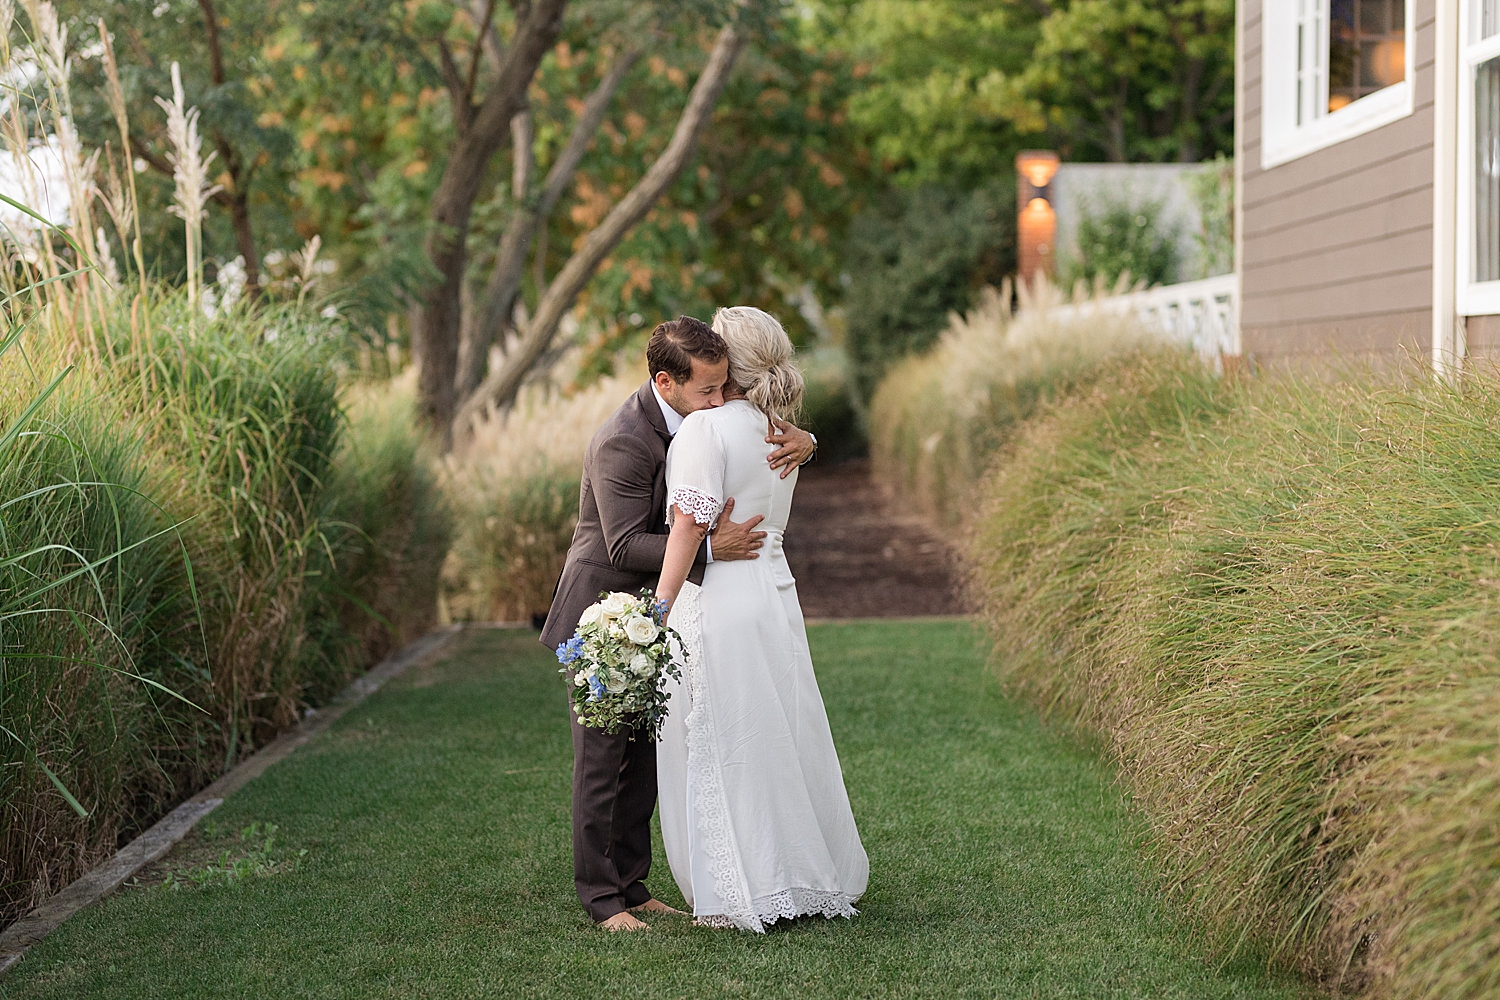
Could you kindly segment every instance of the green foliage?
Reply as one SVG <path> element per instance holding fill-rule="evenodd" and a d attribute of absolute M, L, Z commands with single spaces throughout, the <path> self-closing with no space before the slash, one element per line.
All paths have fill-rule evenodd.
<path fill-rule="evenodd" d="M 1458 387 L 1437 383 L 1428 372 L 1348 373 L 1344 382 L 1282 376 L 1245 384 L 1216 379 L 1194 361 L 1159 360 L 1125 369 L 1026 425 L 994 474 L 970 549 L 1005 678 L 1039 704 L 1101 732 L 1154 831 L 1153 844 L 1173 891 L 1212 925 L 1224 948 L 1261 941 L 1279 958 L 1380 996 L 1480 997 L 1500 973 L 1492 937 L 1496 859 L 1493 715 L 1499 690 L 1495 588 L 1500 536 L 1492 516 L 1500 467 L 1500 378 L 1475 370 Z"/>
<path fill-rule="evenodd" d="M 1231 0 L 1071 0 L 1052 4 L 1018 0 L 825 0 L 817 6 L 820 45 L 854 54 L 867 74 L 867 84 L 851 105 L 852 119 L 868 136 L 883 164 L 905 183 L 939 183 L 969 188 L 1013 172 L 1013 157 L 1023 146 L 1050 145 L 1071 161 L 1192 161 L 1232 147 L 1234 6 Z"/>
<path fill-rule="evenodd" d="M 890 365 L 908 353 L 924 349 L 936 339 L 951 312 L 966 310 L 981 286 L 998 283 L 1011 268 L 1009 235 L 1014 229 L 1013 194 L 1008 198 L 1002 185 L 965 194 L 931 188 L 889 191 L 880 204 L 853 220 L 846 249 L 845 272 L 851 277 L 845 300 L 848 349 L 854 364 L 856 383 L 862 395 L 868 396 Z"/>
<path fill-rule="evenodd" d="M 1080 281 L 1087 286 L 1113 286 L 1121 275 L 1128 275 L 1132 282 L 1144 281 L 1148 286 L 1171 284 L 1179 279 L 1178 228 L 1165 220 L 1163 200 L 1156 199 L 1134 200 L 1116 195 L 1104 195 L 1097 200 L 1080 198 L 1075 253 L 1061 261 L 1058 277 L 1066 288 Z"/>
<path fill-rule="evenodd" d="M 805 391 L 798 423 L 816 435 L 818 442 L 818 462 L 835 463 L 864 455 L 869 448 L 863 409 L 856 390 L 846 352 L 833 344 L 821 344 L 799 353 L 798 362 L 804 375 Z"/>
<path fill-rule="evenodd" d="M 1234 269 L 1234 160 L 1221 154 L 1201 169 L 1188 174 L 1183 178 L 1200 216 L 1200 228 L 1193 236 L 1199 252 L 1199 277 L 1204 278 L 1227 273 Z"/>
<path fill-rule="evenodd" d="M 1022 130 L 1047 134 L 1064 159 L 1121 162 L 1196 161 L 1212 153 L 1232 149 L 1234 57 L 1234 0 L 1073 0 L 1053 8 L 1041 25 L 1041 38 L 1024 70 L 1014 79 L 1008 108 Z"/>
<path fill-rule="evenodd" d="M 212 323 L 190 314 L 180 293 L 132 303 L 116 299 L 83 363 L 35 415 L 0 467 L 0 630 L 0 724 L 10 731 L 0 770 L 0 862 L 5 874 L 0 913 L 10 916 L 60 887 L 183 796 L 266 741 L 396 642 L 427 627 L 446 528 L 431 476 L 417 468 L 418 441 L 408 409 L 387 405 L 381 426 L 357 420 L 351 430 L 339 401 L 330 328 L 290 308 L 222 313 Z M 53 342 L 24 340 L 0 359 L 0 426 L 13 428 L 23 406 L 59 367 Z M 68 806 L 51 777 L 78 799 L 83 816 Z M 61 856 L 55 843 L 78 845 Z"/>
<path fill-rule="evenodd" d="M 1026 67 L 1039 36 L 1037 11 L 1028 3 L 1009 1 L 964 0 L 824 0 L 815 24 L 820 46 L 846 52 L 857 60 L 862 86 L 850 105 L 851 120 L 866 134 L 880 163 L 904 182 L 970 189 L 1013 174 L 1012 160 L 1023 141 L 1004 107 L 1005 80 Z"/>
<path fill-rule="evenodd" d="M 293 136 L 282 116 L 266 113 L 272 61 L 267 55 L 277 26 L 296 13 L 296 5 L 286 0 L 214 0 L 226 81 L 215 85 L 203 7 L 194 0 L 120 4 L 95 0 L 64 0 L 57 5 L 74 44 L 86 51 L 75 58 L 71 88 L 74 117 L 86 146 L 103 150 L 107 143 L 122 168 L 139 156 L 151 166 L 137 178 L 144 252 L 148 271 L 176 278 L 186 266 L 182 223 L 167 211 L 173 189 L 165 117 L 153 98 L 171 94 L 170 66 L 179 62 L 188 102 L 202 110 L 205 155 L 213 151 L 217 157 L 209 168 L 214 182 L 234 191 L 231 171 L 247 189 L 261 251 L 298 245 L 307 234 L 297 233 L 296 204 L 286 196 L 293 179 L 296 153 Z M 107 103 L 104 68 L 95 48 L 101 16 L 113 36 L 136 150 L 119 150 L 119 132 Z M 239 252 L 228 212 L 221 206 L 208 214 L 204 259 L 232 260 Z M 125 263 L 132 258 L 123 245 L 114 256 Z"/>

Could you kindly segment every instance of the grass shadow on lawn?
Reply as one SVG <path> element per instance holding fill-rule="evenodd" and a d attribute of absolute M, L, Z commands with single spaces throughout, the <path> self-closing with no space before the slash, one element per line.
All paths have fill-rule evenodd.
<path fill-rule="evenodd" d="M 1292 998 L 1312 991 L 1245 961 L 1216 969 L 1192 934 L 1169 917 L 1135 849 L 1142 832 L 1094 755 L 999 694 L 971 625 L 952 621 L 821 625 L 809 630 L 820 681 L 873 872 L 856 920 L 804 920 L 760 936 L 693 928 L 682 919 L 657 919 L 648 934 L 610 936 L 591 927 L 572 893 L 569 809 L 571 750 L 563 688 L 551 656 L 528 631 L 468 632 L 447 660 L 412 671 L 351 712 L 335 728 L 230 798 L 183 857 L 218 858 L 250 823 L 275 823 L 278 849 L 300 862 L 195 887 L 129 889 L 80 914 L 32 951 L 0 988 L 4 998 L 396 998 L 801 997 Z M 658 841 L 651 887 L 663 900 L 682 905 Z"/>

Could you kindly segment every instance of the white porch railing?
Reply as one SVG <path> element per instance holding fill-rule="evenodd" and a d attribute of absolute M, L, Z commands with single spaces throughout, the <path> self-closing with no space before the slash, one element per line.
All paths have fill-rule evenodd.
<path fill-rule="evenodd" d="M 1204 358 L 1218 364 L 1224 355 L 1239 355 L 1238 332 L 1238 284 L 1236 275 L 1231 273 L 1201 280 L 1151 288 L 1136 292 L 1054 307 L 1054 314 L 1062 318 L 1083 318 L 1099 310 L 1120 314 L 1133 312 L 1142 324 L 1159 333 L 1170 342 L 1191 348 Z"/>

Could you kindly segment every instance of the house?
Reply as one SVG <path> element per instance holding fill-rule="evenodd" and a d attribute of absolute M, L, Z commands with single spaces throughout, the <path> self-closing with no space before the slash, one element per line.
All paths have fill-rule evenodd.
<path fill-rule="evenodd" d="M 1236 227 L 1239 351 L 1265 363 L 1314 355 L 1371 356 L 1411 349 L 1430 357 L 1440 368 L 1456 357 L 1500 349 L 1500 0 L 1240 0 L 1237 27 Z"/>

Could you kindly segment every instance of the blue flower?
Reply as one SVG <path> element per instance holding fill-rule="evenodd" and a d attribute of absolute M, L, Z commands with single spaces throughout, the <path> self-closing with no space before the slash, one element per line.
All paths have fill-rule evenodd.
<path fill-rule="evenodd" d="M 657 600 L 654 605 L 656 617 L 659 621 L 666 616 L 669 609 L 669 603 L 665 600 Z"/>
<path fill-rule="evenodd" d="M 557 659 L 564 665 L 568 665 L 582 657 L 582 649 L 584 640 L 580 637 L 575 637 L 559 645 L 556 650 Z"/>
<path fill-rule="evenodd" d="M 597 676 L 588 678 L 588 682 L 590 689 L 589 701 L 597 701 L 601 700 L 606 690 L 604 685 Z"/>

